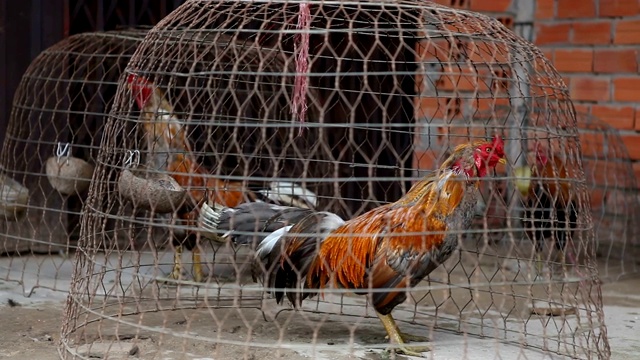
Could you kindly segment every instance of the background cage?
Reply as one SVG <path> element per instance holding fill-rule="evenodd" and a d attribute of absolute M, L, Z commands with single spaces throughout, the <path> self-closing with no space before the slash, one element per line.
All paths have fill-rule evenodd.
<path fill-rule="evenodd" d="M 0 160 L 4 177 L 24 186 L 28 192 L 27 203 L 19 217 L 4 216 L 0 222 L 0 253 L 11 255 L 12 262 L 2 270 L 2 279 L 22 281 L 27 290 L 40 286 L 61 290 L 58 281 L 65 277 L 60 271 L 60 264 L 67 259 L 67 250 L 76 246 L 80 228 L 80 215 L 96 160 L 107 115 L 117 88 L 117 81 L 139 42 L 145 35 L 147 29 L 128 29 L 101 33 L 85 33 L 69 37 L 41 53 L 28 68 L 14 97 L 13 109 Z M 24 284 L 24 272 L 37 273 L 38 284 Z M 64 172 L 78 163 L 83 163 L 81 171 L 73 174 Z M 63 182 L 67 188 L 61 193 L 53 187 L 51 180 L 56 183 Z M 11 203 L 5 182 L 3 204 Z M 51 167 L 52 179 L 47 176 L 47 167 Z M 29 257 L 34 254 L 49 254 L 49 256 Z M 56 161 L 58 153 L 63 157 Z M 73 161 L 70 167 L 67 160 Z"/>
<path fill-rule="evenodd" d="M 420 2 L 310 2 L 309 30 L 297 28 L 300 10 L 299 3 L 189 1 L 151 30 L 128 65 L 127 73 L 145 77 L 164 92 L 193 147 L 192 154 L 218 178 L 228 181 L 281 179 L 306 183 L 320 196 L 319 207 L 349 218 L 381 203 L 397 199 L 415 179 L 417 169 L 431 169 L 454 144 L 502 133 L 508 141 L 510 166 L 498 170 L 499 179 L 486 181 L 484 218 L 493 205 L 492 199 L 505 195 L 506 240 L 500 248 L 491 243 L 489 221 L 481 221 L 464 241 L 462 250 L 429 277 L 395 312 L 407 327 L 434 334 L 437 351 L 460 354 L 458 343 L 471 348 L 487 340 L 500 356 L 525 355 L 538 349 L 580 358 L 606 358 L 608 353 L 594 253 L 592 221 L 580 150 L 576 116 L 562 80 L 537 48 L 513 34 L 497 21 L 481 15 Z M 324 300 L 307 302 L 304 312 L 283 312 L 261 296 L 261 287 L 246 285 L 246 259 L 225 246 L 206 262 L 217 276 L 225 266 L 232 276 L 227 282 L 218 277 L 200 285 L 181 281 L 175 289 L 154 280 L 166 273 L 169 260 L 158 244 L 171 233 L 196 229 L 174 225 L 176 219 L 138 210 L 114 191 L 128 151 L 141 151 L 143 163 L 157 155 L 143 139 L 144 125 L 126 78 L 122 76 L 102 145 L 83 220 L 77 262 L 65 317 L 61 351 L 67 357 L 88 357 L 93 346 L 134 342 L 150 359 L 174 351 L 250 356 L 268 348 L 336 357 L 384 346 L 383 332 L 372 329 L 364 299 L 328 293 Z M 522 236 L 515 209 L 520 202 L 512 185 L 511 167 L 530 164 L 524 155 L 531 138 L 542 142 L 577 169 L 569 181 L 574 185 L 581 219 L 573 241 L 579 250 L 578 264 L 559 273 L 534 273 L 530 245 Z M 309 34 L 308 119 L 303 125 L 290 115 L 296 60 L 305 35 Z M 135 251 L 118 245 L 134 238 L 147 240 Z M 281 153 L 293 164 L 294 172 L 281 172 Z M 539 312 L 550 303 L 565 306 L 552 314 Z M 290 140 L 277 143 L 273 128 L 277 128 Z M 474 120 L 481 111 L 490 115 L 482 124 Z M 509 105 L 507 116 L 498 116 L 499 106 Z M 253 135 L 254 144 L 244 144 L 247 134 Z M 285 65 L 275 72 L 275 58 Z M 273 320 L 263 324 L 263 314 Z M 341 327 L 344 337 L 334 335 Z"/>

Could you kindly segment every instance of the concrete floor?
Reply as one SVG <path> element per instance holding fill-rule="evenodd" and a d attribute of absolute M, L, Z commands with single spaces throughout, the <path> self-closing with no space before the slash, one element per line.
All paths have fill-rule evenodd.
<path fill-rule="evenodd" d="M 0 309 L 3 317 L 22 316 L 21 320 L 16 322 L 17 329 L 10 326 L 0 326 L 0 358 L 53 360 L 58 358 L 55 343 L 58 338 L 59 321 L 66 296 L 72 271 L 71 261 L 58 257 L 23 257 L 19 259 L 6 257 L 0 258 L 0 278 L 7 277 L 21 281 L 0 281 Z M 605 306 L 605 319 L 611 351 L 611 359 L 621 360 L 640 359 L 640 276 L 626 276 L 625 278 L 607 282 L 603 286 L 603 295 Z M 498 359 L 550 359 L 563 358 L 558 356 L 503 346 L 498 342 L 484 339 L 464 338 L 464 351 L 460 347 L 460 338 L 435 333 L 434 338 L 442 340 L 453 339 L 453 341 L 439 341 L 439 347 L 427 357 L 442 360 L 461 359 L 461 351 L 465 352 L 463 358 L 471 360 Z M 335 353 L 310 353 L 306 351 L 296 351 L 300 358 L 354 358 L 353 356 L 342 357 Z M 8 340 L 19 331 L 20 326 L 29 326 L 25 334 L 39 329 L 40 323 L 48 325 L 48 330 L 34 333 L 37 335 L 23 335 L 16 340 Z M 367 359 L 383 358 L 367 351 L 358 350 L 352 353 L 356 358 Z M 166 354 L 153 359 L 175 359 L 174 355 Z M 9 298 L 20 305 L 12 308 Z M 206 359 L 194 354 L 190 359 Z M 367 322 L 363 327 L 369 327 Z"/>

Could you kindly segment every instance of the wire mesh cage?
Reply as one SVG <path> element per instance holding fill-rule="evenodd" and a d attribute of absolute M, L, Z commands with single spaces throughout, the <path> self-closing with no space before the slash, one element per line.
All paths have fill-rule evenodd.
<path fill-rule="evenodd" d="M 638 273 L 637 253 L 640 248 L 638 240 L 640 205 L 637 181 L 629 154 L 621 138 L 618 130 L 589 114 L 578 113 L 578 124 L 583 152 L 583 164 L 591 199 L 595 237 L 595 246 L 602 280 L 615 280 L 625 276 Z"/>
<path fill-rule="evenodd" d="M 583 167 L 586 178 L 586 186 L 591 196 L 589 204 L 592 210 L 595 239 L 594 249 L 600 268 L 600 280 L 614 280 L 637 273 L 636 253 L 638 246 L 636 236 L 638 229 L 636 216 L 639 204 L 637 182 L 629 155 L 618 130 L 589 114 L 577 112 L 577 128 L 581 142 Z M 487 221 L 489 227 L 498 229 L 507 227 L 505 214 L 509 211 L 507 204 L 509 193 L 504 191 L 506 183 L 498 183 L 496 187 L 501 191 L 488 188 L 483 189 L 484 198 L 494 202 L 486 205 L 483 198 L 479 203 L 479 211 L 484 212 L 485 216 L 476 218 L 477 225 L 481 227 L 483 222 Z M 512 108 L 505 106 L 498 106 L 494 112 L 498 117 L 508 117 Z M 491 118 L 493 112 L 479 112 L 474 115 L 474 121 L 485 121 Z M 515 168 L 516 177 L 523 177 L 523 167 Z M 534 163 L 533 158 L 528 161 Z"/>
<path fill-rule="evenodd" d="M 578 358 L 605 358 L 609 355 L 596 264 L 592 221 L 575 112 L 563 81 L 541 52 L 490 17 L 418 1 L 298 2 L 193 0 L 182 5 L 149 32 L 123 73 L 103 139 L 82 220 L 79 251 L 62 330 L 61 352 L 66 359 L 103 356 L 112 349 L 134 351 L 141 358 L 246 358 L 274 356 L 348 358 L 392 348 L 416 356 L 429 339 L 435 355 L 471 359 L 478 353 L 502 358 L 529 357 L 540 351 Z M 183 257 L 183 248 L 190 252 L 190 262 Z"/>
<path fill-rule="evenodd" d="M 0 270 L 2 280 L 21 281 L 27 293 L 38 287 L 67 291 L 69 279 L 60 266 L 67 259 L 67 250 L 75 248 L 79 234 L 81 209 L 86 198 L 89 183 L 92 178 L 104 125 L 117 88 L 117 81 L 146 30 L 134 29 L 99 33 L 86 33 L 68 37 L 39 54 L 30 65 L 23 77 L 14 97 L 13 107 L 0 161 L 2 168 L 2 202 L 3 214 L 0 223 L 0 254 L 10 254 L 10 262 Z"/>

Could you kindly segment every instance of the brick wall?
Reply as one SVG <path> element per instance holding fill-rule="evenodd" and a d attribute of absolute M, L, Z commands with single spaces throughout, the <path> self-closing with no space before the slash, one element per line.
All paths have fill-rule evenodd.
<path fill-rule="evenodd" d="M 502 65 L 510 63 L 509 50 L 505 43 L 475 39 L 469 42 L 464 36 L 453 38 L 437 38 L 437 31 L 435 38 L 422 41 L 416 49 L 419 57 L 424 63 L 426 76 L 419 75 L 417 82 L 417 92 L 422 95 L 417 106 L 416 118 L 421 125 L 420 136 L 416 141 L 417 146 L 415 166 L 422 170 L 431 170 L 447 156 L 447 151 L 457 143 L 467 141 L 466 136 L 486 136 L 485 129 L 481 127 L 470 127 L 465 120 L 471 118 L 479 120 L 499 108 L 510 106 L 508 89 L 513 75 L 510 68 Z M 434 3 L 460 9 L 467 9 L 490 14 L 510 29 L 514 27 L 514 15 L 510 10 L 512 0 L 438 0 Z M 449 28 L 453 33 L 466 34 L 491 30 L 473 28 L 479 23 L 463 22 L 463 28 Z M 460 21 L 460 19 L 448 19 L 446 14 L 437 14 L 445 22 L 449 20 Z M 468 60 L 474 66 L 466 66 Z"/>
<path fill-rule="evenodd" d="M 621 131 L 622 139 L 634 161 L 634 171 L 640 176 L 640 119 L 636 120 L 640 98 L 639 54 L 640 50 L 640 1 L 633 0 L 537 0 L 534 41 L 552 61 L 568 85 L 577 110 L 597 117 Z"/>
<path fill-rule="evenodd" d="M 636 175 L 640 177 L 640 118 L 636 121 L 637 110 L 640 106 L 640 0 L 535 0 L 532 40 L 562 75 L 578 112 L 596 117 L 621 131 L 621 139 L 628 148 Z M 466 80 L 464 76 L 420 80 L 419 90 L 425 94 L 425 84 L 432 84 L 438 88 L 438 98 L 423 98 L 418 107 L 418 119 L 440 118 L 450 122 L 457 116 L 488 110 L 505 103 L 504 99 L 476 101 L 465 101 L 465 95 L 447 93 L 448 88 L 455 86 L 458 93 L 466 91 L 477 85 L 481 90 L 492 84 Z M 433 2 L 447 6 L 484 13 L 497 19 L 509 28 L 513 29 L 520 0 L 437 0 Z M 442 155 L 434 141 L 423 138 L 418 141 L 417 167 L 430 170 Z M 423 45 L 421 51 L 423 59 L 430 57 L 438 58 L 438 53 L 448 53 L 450 49 L 442 48 L 442 44 L 431 43 Z M 433 128 L 431 132 L 442 136 L 445 129 Z M 497 61 L 501 59 L 492 58 L 484 60 Z M 511 74 L 497 74 L 498 77 Z"/>
<path fill-rule="evenodd" d="M 577 112 L 582 141 L 585 170 L 592 197 L 597 232 L 604 231 L 596 237 L 601 241 L 624 244 L 629 239 L 637 244 L 635 233 L 630 231 L 629 221 L 636 219 L 620 215 L 638 213 L 638 204 L 626 190 L 638 185 L 628 174 L 633 171 L 640 177 L 640 76 L 639 72 L 640 46 L 640 0 L 535 0 L 535 7 L 524 2 L 533 0 L 437 0 L 434 2 L 450 7 L 481 12 L 495 18 L 511 29 L 518 27 L 539 47 L 561 75 L 569 91 Z M 465 120 L 456 122 L 462 118 L 482 121 L 482 112 L 490 111 L 497 118 L 500 111 L 511 111 L 508 96 L 508 79 L 514 74 L 499 72 L 505 59 L 498 55 L 501 51 L 474 51 L 474 47 L 461 41 L 451 42 L 424 41 L 416 51 L 425 63 L 436 60 L 455 63 L 457 54 L 463 50 L 465 59 L 488 62 L 489 74 L 483 66 L 474 66 L 470 72 L 463 68 L 442 70 L 443 75 L 436 72 L 418 79 L 418 92 L 422 95 L 416 113 L 421 135 L 417 140 L 416 165 L 419 169 L 430 170 L 446 155 L 446 148 L 452 145 L 445 135 L 475 135 L 478 128 L 469 128 Z M 619 144 L 625 144 L 634 164 L 624 163 L 625 154 Z M 620 135 L 610 130 L 608 126 L 620 130 Z M 533 82 L 544 83 L 544 78 L 536 78 Z M 492 47 L 481 43 L 475 48 Z M 528 34 L 524 29 L 528 26 L 532 31 Z M 527 25 L 526 14 L 532 20 Z M 487 90 L 493 95 L 485 98 Z M 529 14 L 520 13 L 526 8 Z"/>

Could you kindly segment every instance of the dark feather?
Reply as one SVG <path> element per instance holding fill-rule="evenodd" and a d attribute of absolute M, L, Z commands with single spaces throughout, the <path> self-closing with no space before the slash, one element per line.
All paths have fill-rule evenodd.
<path fill-rule="evenodd" d="M 534 243 L 537 252 L 543 251 L 544 242 L 555 240 L 554 243 L 556 249 L 564 251 L 567 243 L 568 236 L 571 236 L 577 225 L 577 214 L 575 202 L 571 201 L 565 206 L 563 199 L 559 198 L 555 202 L 553 197 L 547 192 L 543 186 L 540 185 L 536 187 L 535 196 L 529 197 L 526 210 L 524 215 L 528 233 Z"/>

